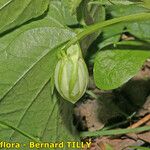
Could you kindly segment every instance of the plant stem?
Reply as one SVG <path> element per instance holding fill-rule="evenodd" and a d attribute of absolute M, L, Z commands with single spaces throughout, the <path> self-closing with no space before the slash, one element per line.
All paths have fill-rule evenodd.
<path fill-rule="evenodd" d="M 102 131 L 107 130 L 118 127 L 121 125 L 123 125 L 130 122 L 132 118 L 135 114 L 135 112 L 126 118 L 128 119 L 121 122 L 115 124 L 107 127 L 105 127 L 101 130 L 104 130 Z"/>
<path fill-rule="evenodd" d="M 85 137 L 93 137 L 102 136 L 117 135 L 130 133 L 134 133 L 146 131 L 150 130 L 150 126 L 144 126 L 146 127 L 141 127 L 130 129 L 120 129 L 108 130 L 104 131 L 106 130 L 103 131 L 103 130 L 91 132 L 87 131 L 88 132 L 81 132 L 80 135 L 82 138 Z"/>
<path fill-rule="evenodd" d="M 102 131 L 110 130 L 110 129 L 118 127 L 121 125 L 123 125 L 129 122 L 130 121 L 126 120 L 121 122 L 120 122 L 116 124 L 106 127 L 103 128 Z"/>
<path fill-rule="evenodd" d="M 139 14 L 134 14 L 126 16 L 116 18 L 102 22 L 92 25 L 91 25 L 87 27 L 81 32 L 74 37 L 69 41 L 68 42 L 62 49 L 64 50 L 69 48 L 72 44 L 74 44 L 78 41 L 91 34 L 103 28 L 117 23 L 128 22 L 132 21 L 145 20 L 150 19 L 150 13 L 137 13 Z"/>
<path fill-rule="evenodd" d="M 86 90 L 86 93 L 92 97 L 92 98 L 97 99 L 98 99 L 98 96 L 90 90 Z"/>
<path fill-rule="evenodd" d="M 150 148 L 146 147 L 138 146 L 129 146 L 129 148 L 139 150 L 150 150 Z"/>

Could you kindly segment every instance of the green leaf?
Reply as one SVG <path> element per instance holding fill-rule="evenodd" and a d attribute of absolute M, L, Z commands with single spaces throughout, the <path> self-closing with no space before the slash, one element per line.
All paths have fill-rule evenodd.
<path fill-rule="evenodd" d="M 80 23 L 81 24 L 85 26 L 100 22 L 104 21 L 105 19 L 105 8 L 103 6 L 97 5 L 89 5 L 89 0 L 85 1 L 81 1 L 83 2 L 81 3 L 79 8 L 78 9 L 78 15 L 77 13 L 78 20 Z"/>
<path fill-rule="evenodd" d="M 0 3 L 0 15 L 1 19 L 0 24 L 0 33 L 1 33 L 7 30 L 15 27 L 20 25 L 25 22 L 33 18 L 35 18 L 43 14 L 46 9 L 48 8 L 49 0 L 15 0 L 2 0 Z"/>
<path fill-rule="evenodd" d="M 146 59 L 150 57 L 150 53 L 148 50 L 140 49 L 128 49 L 130 48 L 124 49 L 117 49 L 109 50 L 100 51 L 97 55 L 95 60 L 94 69 L 94 79 L 97 86 L 98 87 L 101 89 L 107 90 L 114 89 L 119 87 L 130 79 L 138 72 L 140 68 L 143 64 Z"/>
<path fill-rule="evenodd" d="M 126 26 L 122 23 L 118 23 L 120 24 L 115 24 L 107 27 L 103 29 L 102 30 L 102 38 L 98 45 L 98 48 L 101 49 L 111 44 L 114 44 L 118 42 L 120 38 L 122 31 L 123 33 L 123 28 Z"/>
<path fill-rule="evenodd" d="M 7 124 L 9 122 L 9 126 L 0 127 L 0 130 L 1 140 L 9 142 L 16 142 L 16 141 L 22 144 L 28 145 L 24 147 L 22 146 L 24 150 L 28 150 L 29 144 L 27 143 L 32 142 L 38 143 L 41 142 L 64 142 L 65 144 L 63 148 L 61 149 L 66 150 L 66 142 L 71 141 L 80 141 L 77 137 L 77 132 L 74 127 L 72 123 L 72 115 L 73 105 L 64 100 L 59 98 L 56 94 L 56 92 L 52 99 L 49 91 L 50 85 L 49 87 L 49 82 L 47 82 L 39 94 L 35 99 L 30 105 L 26 111 L 26 112 L 21 114 L 20 120 L 17 125 L 17 129 L 13 129 L 9 127 L 11 125 L 15 126 L 14 125 L 13 121 L 10 122 L 10 117 L 8 118 L 9 114 L 7 114 L 7 119 L 8 117 Z M 10 114 L 11 115 L 13 120 L 16 121 L 19 116 L 19 109 L 17 114 L 17 111 Z M 15 105 L 14 103 L 14 107 L 17 108 Z M 53 150 L 57 148 L 52 148 Z M 48 148 L 44 148 L 45 150 Z M 4 121 L 4 116 L 3 119 Z M 17 131 L 19 130 L 20 132 Z M 38 148 L 41 149 L 43 148 Z M 21 109 L 20 112 L 21 113 Z"/>
<path fill-rule="evenodd" d="M 49 9 L 48 14 L 49 19 L 51 20 L 53 17 L 54 20 L 52 21 L 60 25 L 61 27 L 63 25 L 64 27 L 65 23 L 64 16 L 63 15 L 62 6 L 60 1 L 55 1 L 57 0 L 53 1 L 50 1 Z"/>
<path fill-rule="evenodd" d="M 144 21 L 132 22 L 128 22 L 124 23 L 124 27 L 128 28 L 126 30 L 126 31 L 138 38 L 144 40 L 149 40 L 150 38 L 150 30 L 149 25 L 150 27 L 150 21 L 148 20 Z M 114 6 L 107 7 L 108 14 L 110 14 L 113 18 L 115 17 L 126 16 L 124 15 L 135 14 L 141 12 L 149 12 L 149 9 L 145 8 L 140 5 L 134 5 L 124 6 L 112 5 Z"/>
<path fill-rule="evenodd" d="M 49 10 L 47 14 L 47 19 L 51 20 L 49 21 L 55 23 L 54 25 L 55 27 L 57 23 L 58 26 L 63 26 L 61 27 L 68 25 L 73 25 L 78 23 L 76 17 L 77 16 L 71 16 L 68 9 L 66 9 L 62 2 L 58 0 L 52 0 L 54 1 L 50 1 Z"/>
<path fill-rule="evenodd" d="M 76 10 L 79 5 L 80 4 L 82 0 L 63 0 L 63 3 L 68 7 L 71 14 L 72 16 L 75 12 L 76 14 Z"/>
<path fill-rule="evenodd" d="M 1 85 L 0 90 L 0 98 L 4 97 L 4 96 L 19 80 L 23 78 L 24 75 L 30 71 L 35 64 L 48 54 L 51 50 L 52 49 L 57 46 L 69 39 L 73 34 L 68 29 L 64 29 L 55 27 L 50 27 L 45 25 L 36 27 L 38 26 L 35 25 L 35 27 L 30 29 L 27 28 L 30 26 L 27 26 L 12 33 L 8 36 L 4 37 L 0 39 L 0 43 L 1 43 L 3 48 L 0 49 L 0 68 L 1 72 L 0 81 Z M 6 45 L 3 45 L 3 42 L 7 42 Z M 64 35 L 63 38 L 58 35 Z M 6 38 L 9 37 L 8 39 Z"/>
<path fill-rule="evenodd" d="M 127 31 L 136 37 L 142 40 L 146 40 L 146 41 L 150 40 L 150 27 L 149 29 L 150 25 L 150 21 L 148 20 L 149 21 L 144 21 L 138 22 L 130 23 L 126 25 L 127 29 Z"/>
<path fill-rule="evenodd" d="M 36 21 L 25 26 L 23 26 L 12 32 L 0 38 L 0 139 L 3 141 L 7 141 L 9 142 L 16 141 L 27 144 L 29 141 L 33 141 L 35 139 L 45 142 L 50 141 L 54 142 L 61 141 L 71 141 L 76 140 L 75 132 L 75 128 L 72 124 L 72 109 L 73 105 L 59 98 L 55 91 L 52 98 L 51 91 L 51 87 L 50 80 L 53 74 L 55 66 L 57 62 L 57 53 L 60 49 L 62 44 L 67 41 L 75 35 L 72 31 L 64 27 L 57 22 L 49 13 L 46 18 L 42 20 Z M 30 148 L 26 147 L 22 149 L 28 150 Z M 66 149 L 65 147 L 62 149 Z"/>
<path fill-rule="evenodd" d="M 83 1 L 80 6 L 78 12 L 78 18 L 79 22 L 85 26 L 91 25 L 99 22 L 99 23 L 104 21 L 105 19 L 105 8 L 103 6 L 97 5 L 88 5 L 88 2 L 87 1 Z M 81 41 L 81 46 L 84 54 L 86 54 L 86 52 L 89 47 L 92 43 L 99 35 L 101 33 L 100 29 L 99 31 L 92 34 L 88 36 Z"/>
<path fill-rule="evenodd" d="M 105 149 L 108 150 L 115 150 L 112 148 L 113 147 L 108 144 L 105 144 Z"/>
<path fill-rule="evenodd" d="M 73 25 L 78 24 L 77 18 L 76 14 L 71 15 L 71 14 L 68 7 L 66 5 L 64 1 L 56 0 L 52 0 L 51 2 L 50 0 L 49 14 L 54 18 L 56 19 L 54 20 L 58 20 L 56 21 L 64 25 L 71 25 L 69 26 Z"/>
<path fill-rule="evenodd" d="M 130 146 L 128 147 L 133 149 L 140 150 L 150 150 L 150 148 L 146 147 L 138 146 Z"/>
<path fill-rule="evenodd" d="M 108 5 L 128 5 L 136 3 L 137 2 L 133 2 L 129 0 L 95 0 L 89 3 L 91 4 L 95 4 Z"/>
<path fill-rule="evenodd" d="M 95 32 L 99 31 L 99 30 L 115 24 L 120 23 L 132 22 L 136 20 L 136 21 L 147 20 L 150 18 L 150 13 L 137 13 L 139 14 L 134 14 L 121 17 L 112 19 L 105 21 L 97 23 L 93 25 L 91 25 L 87 27 L 83 30 L 77 34 L 76 38 L 72 38 L 65 46 L 64 49 L 70 48 L 69 47 L 73 44 L 74 44 L 85 37 Z"/>
<path fill-rule="evenodd" d="M 107 46 L 113 44 L 117 43 L 119 40 L 121 35 L 116 35 L 114 36 L 113 36 L 103 41 L 102 41 L 98 44 L 98 48 L 101 49 L 102 49 Z"/>
<path fill-rule="evenodd" d="M 149 12 L 149 9 L 147 9 L 139 5 L 131 4 L 133 5 L 126 5 L 128 6 L 124 5 L 112 5 L 107 7 L 106 10 L 107 8 L 107 13 L 112 17 L 114 18 L 117 17 L 129 15 L 134 14 L 145 12 Z"/>
<path fill-rule="evenodd" d="M 141 5 L 146 8 L 150 9 L 150 1 L 148 0 L 142 0 L 143 3 Z"/>

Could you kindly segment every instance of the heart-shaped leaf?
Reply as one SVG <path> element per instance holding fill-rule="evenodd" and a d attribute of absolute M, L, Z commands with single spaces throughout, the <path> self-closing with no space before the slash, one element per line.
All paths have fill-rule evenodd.
<path fill-rule="evenodd" d="M 98 87 L 105 90 L 108 90 L 117 88 L 126 82 L 134 76 L 139 70 L 143 64 L 146 59 L 150 57 L 150 53 L 148 50 L 144 50 L 140 49 L 141 50 L 125 49 L 114 49 L 112 50 L 108 50 L 100 51 L 97 55 L 95 60 L 94 69 L 94 76 L 95 82 L 97 86 Z"/>
<path fill-rule="evenodd" d="M 51 80 L 57 60 L 57 52 L 59 51 L 62 44 L 67 41 L 75 35 L 72 31 L 68 29 L 59 23 L 58 23 L 56 18 L 54 18 L 48 14 L 48 16 L 43 19 L 29 24 L 21 27 L 14 31 L 0 38 L 0 140 L 10 142 L 17 142 L 21 143 L 21 149 L 28 150 L 29 148 L 28 142 L 33 140 L 45 142 L 62 142 L 67 140 L 72 141 L 76 139 L 76 135 L 74 133 L 75 129 L 72 123 L 72 109 L 73 105 L 58 97 L 55 91 L 52 97 L 50 80 Z M 63 149 L 66 149 L 65 145 Z"/>

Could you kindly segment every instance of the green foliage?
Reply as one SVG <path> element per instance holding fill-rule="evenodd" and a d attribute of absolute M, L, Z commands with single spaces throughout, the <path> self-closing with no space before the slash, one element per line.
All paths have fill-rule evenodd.
<path fill-rule="evenodd" d="M 77 18 L 76 14 L 72 14 L 71 15 L 70 10 L 68 6 L 65 2 L 66 1 L 55 0 L 51 0 L 50 3 L 50 7 L 48 13 L 52 15 L 51 16 L 55 17 L 56 18 L 58 19 L 56 20 L 65 26 L 68 25 L 72 26 L 70 25 L 74 25 L 78 24 L 77 19 Z"/>
<path fill-rule="evenodd" d="M 120 86 L 125 82 L 126 82 L 134 76 L 139 70 L 139 69 L 143 64 L 146 59 L 150 57 L 150 54 L 148 50 L 140 49 L 139 50 L 123 49 L 114 48 L 113 50 L 106 50 L 108 49 L 99 52 L 96 57 L 94 67 L 94 75 L 96 86 L 105 90 L 114 89 Z"/>
<path fill-rule="evenodd" d="M 149 21 L 136 22 L 128 24 L 127 25 L 127 31 L 134 35 L 136 37 L 142 40 L 149 41 L 150 39 L 150 27 L 149 29 L 150 25 L 150 21 L 148 20 Z"/>
<path fill-rule="evenodd" d="M 107 144 L 105 144 L 105 146 L 106 150 L 115 150 L 112 148 L 113 147 Z"/>
<path fill-rule="evenodd" d="M 79 137 L 72 122 L 72 118 L 73 104 L 61 98 L 54 88 L 54 83 L 53 78 L 55 67 L 58 61 L 57 55 L 61 50 L 65 50 L 77 42 L 81 42 L 81 46 L 84 56 L 88 57 L 87 64 L 95 57 L 94 62 L 94 77 L 97 87 L 107 90 L 117 88 L 126 82 L 136 74 L 146 59 L 150 57 L 149 46 L 150 37 L 149 20 L 150 18 L 149 7 L 146 0 L 144 3 L 136 4 L 129 1 L 106 1 L 102 1 L 84 0 L 85 1 L 77 0 L 78 1 L 67 0 L 63 1 L 59 0 L 0 0 L 0 63 L 0 140 L 11 142 L 18 141 L 22 143 L 26 143 L 32 140 L 39 141 L 49 141 L 53 142 L 60 141 L 78 141 Z M 135 38 L 134 41 L 123 42 L 121 38 L 122 34 L 127 32 Z M 127 130 L 119 133 L 129 132 L 131 130 Z M 92 56 L 87 54 L 92 51 Z M 146 129 L 140 129 L 137 131 L 143 131 Z"/>
<path fill-rule="evenodd" d="M 76 14 L 76 10 L 79 5 L 80 4 L 82 0 L 62 0 L 63 3 L 69 8 L 69 12 L 73 15 L 75 12 Z"/>
<path fill-rule="evenodd" d="M 150 30 L 149 25 L 150 27 L 150 21 L 148 20 L 144 21 L 141 21 L 129 23 L 128 21 L 125 25 L 124 23 L 123 25 L 124 28 L 128 28 L 125 30 L 127 31 L 136 37 L 142 40 L 149 40 L 150 38 Z M 141 5 L 137 5 L 121 6 L 121 7 L 116 5 L 112 5 L 114 6 L 107 7 L 108 13 L 113 17 L 118 17 L 127 15 L 131 14 L 135 14 L 141 12 L 149 12 L 149 9 L 139 6 Z M 115 29 L 119 29 L 119 24 L 118 27 Z M 122 25 L 120 25 L 120 29 L 121 27 Z"/>
<path fill-rule="evenodd" d="M 123 5 L 128 5 L 136 3 L 129 0 L 95 0 L 91 2 L 91 4 L 95 4 L 95 3 L 103 5 L 118 5 L 116 4 Z M 138 1 L 137 0 L 137 2 L 138 2 Z"/>
<path fill-rule="evenodd" d="M 0 139 L 4 141 L 17 141 L 25 143 L 32 140 L 26 135 L 29 135 L 42 141 L 56 141 L 75 140 L 74 128 L 71 121 L 72 119 L 72 104 L 69 103 L 60 98 L 54 92 L 54 96 L 51 95 L 50 90 L 50 81 L 55 68 L 55 64 L 57 61 L 57 53 L 61 45 L 75 35 L 73 32 L 62 25 L 58 22 L 57 18 L 53 18 L 50 13 L 44 18 L 28 24 L 21 27 L 13 31 L 6 34 L 0 38 L 0 68 L 1 72 L 0 77 L 0 119 L 1 123 L 0 130 Z M 2 124 L 2 122 L 6 123 L 14 127 L 18 130 L 15 130 L 9 127 Z M 22 132 L 18 132 L 20 129 Z M 26 134 L 20 134 L 23 132 Z"/>
<path fill-rule="evenodd" d="M 77 14 L 78 14 L 77 16 L 79 23 L 86 27 L 86 26 L 91 25 L 97 23 L 103 22 L 105 19 L 105 8 L 103 6 L 99 5 L 89 5 L 89 0 L 85 0 L 84 2 L 83 0 L 79 8 L 78 9 Z M 87 50 L 89 47 L 98 36 L 99 36 L 101 32 L 100 30 L 97 32 L 93 33 L 86 37 L 82 40 L 81 41 L 81 47 L 84 55 L 86 55 L 87 51 Z"/>
<path fill-rule="evenodd" d="M 137 150 L 150 150 L 150 148 L 141 146 L 131 146 L 129 147 Z"/>
<path fill-rule="evenodd" d="M 150 9 L 150 4 L 149 0 L 142 0 L 142 3 L 143 7 Z"/>
<path fill-rule="evenodd" d="M 94 74 L 95 82 L 98 87 L 106 90 L 113 89 L 114 89 L 121 86 L 122 85 L 134 76 L 139 70 L 143 64 L 146 59 L 150 57 L 150 56 L 149 52 L 150 48 L 149 44 L 143 43 L 141 47 L 138 45 L 132 45 L 133 43 L 132 41 L 127 43 L 125 47 L 122 46 L 119 50 L 118 48 L 112 45 L 118 43 L 121 33 L 126 32 L 128 32 L 133 35 L 137 38 L 143 41 L 147 41 L 147 43 L 150 39 L 150 30 L 149 28 L 150 22 L 149 20 L 143 21 L 141 20 L 134 22 L 128 22 L 117 24 L 114 25 L 106 28 L 104 28 L 102 38 L 103 38 L 102 42 L 98 43 L 98 49 L 103 50 L 103 47 L 105 51 L 101 51 L 96 54 L 97 55 L 95 60 L 94 69 Z M 114 5 L 107 7 L 108 13 L 109 14 L 111 14 L 111 17 L 118 17 L 127 15 L 131 14 L 135 14 L 139 12 L 148 12 L 149 10 L 145 8 L 138 5 L 121 6 L 115 5 Z M 110 47 L 106 48 L 105 47 L 109 45 L 111 45 Z M 146 49 L 144 51 L 144 49 L 146 45 Z M 137 44 L 139 42 L 135 42 L 134 44 L 136 43 Z"/>
<path fill-rule="evenodd" d="M 21 0 L 23 1 L 17 0 L 5 0 L 0 3 L 0 15 L 1 19 L 0 24 L 0 33 L 1 33 L 7 30 L 17 26 L 33 18 L 35 18 L 43 14 L 43 12 L 45 12 L 48 7 L 49 1 L 47 0 Z M 35 8 L 37 9 L 34 9 Z"/>

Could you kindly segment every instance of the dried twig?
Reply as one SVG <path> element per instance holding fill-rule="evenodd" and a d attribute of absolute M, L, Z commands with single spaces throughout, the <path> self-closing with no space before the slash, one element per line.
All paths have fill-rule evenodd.
<path fill-rule="evenodd" d="M 129 128 L 135 128 L 140 126 L 150 120 L 150 114 L 147 115 L 143 118 L 137 122 L 128 127 Z"/>

